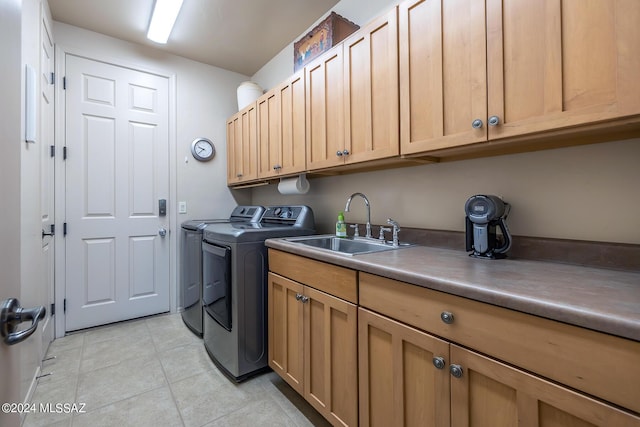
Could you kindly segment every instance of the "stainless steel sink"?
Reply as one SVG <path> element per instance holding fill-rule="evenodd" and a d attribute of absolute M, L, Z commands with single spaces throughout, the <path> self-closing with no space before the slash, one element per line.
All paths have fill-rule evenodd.
<path fill-rule="evenodd" d="M 332 235 L 320 235 L 316 236 L 295 237 L 285 238 L 286 241 L 302 244 L 323 250 L 326 250 L 347 255 L 353 255 L 378 252 L 385 251 L 394 250 L 411 246 L 411 244 L 401 243 L 398 247 L 386 242 L 373 239 L 355 237 L 339 238 Z"/>

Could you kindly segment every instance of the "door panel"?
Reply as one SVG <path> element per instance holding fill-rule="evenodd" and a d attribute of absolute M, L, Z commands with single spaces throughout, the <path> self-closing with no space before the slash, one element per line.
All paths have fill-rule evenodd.
<path fill-rule="evenodd" d="M 604 121 L 640 113 L 640 88 L 636 81 L 640 71 L 640 57 L 630 53 L 640 51 L 640 30 L 634 17 L 640 16 L 640 3 L 632 0 L 599 0 L 585 1 L 573 0 L 515 1 L 487 0 L 488 116 L 498 115 L 502 124 L 489 128 L 489 139 L 498 138 Z"/>
<path fill-rule="evenodd" d="M 451 363 L 459 365 L 463 368 L 462 378 L 451 377 L 451 426 L 456 427 L 479 426 L 503 426 L 508 427 L 516 425 L 535 426 L 554 426 L 575 427 L 600 426 L 640 426 L 640 418 L 582 394 L 530 374 L 505 364 L 451 344 L 450 349 Z"/>
<path fill-rule="evenodd" d="M 168 80 L 163 77 L 67 54 L 65 59 L 67 76 L 66 105 L 66 121 L 68 157 L 65 162 L 67 179 L 66 186 L 67 199 L 66 212 L 68 226 L 66 264 L 67 285 L 66 290 L 67 307 L 66 330 L 72 330 L 169 311 L 169 241 L 158 234 L 159 228 L 168 228 L 168 218 L 158 214 L 158 199 L 168 199 Z"/>
<path fill-rule="evenodd" d="M 55 110 L 54 97 L 55 92 L 52 77 L 54 70 L 54 46 L 49 17 L 44 3 L 41 8 L 40 45 L 40 140 L 41 160 L 40 165 L 41 181 L 40 192 L 41 226 L 44 233 L 53 234 L 55 221 L 54 209 L 55 203 L 55 158 L 52 149 L 55 145 L 54 136 L 54 114 Z M 42 283 L 46 284 L 46 294 L 42 302 L 47 309 L 47 316 L 42 322 L 42 349 L 45 354 L 54 336 L 54 316 L 50 308 L 54 302 L 54 279 L 55 245 L 54 236 L 43 234 L 42 241 Z"/>
<path fill-rule="evenodd" d="M 418 0 L 411 2 L 402 2 L 399 8 L 400 106 L 401 154 L 407 154 L 486 141 L 486 53 L 485 18 L 484 2 L 476 0 Z M 477 118 L 485 123 L 481 128 L 474 129 L 471 124 Z"/>

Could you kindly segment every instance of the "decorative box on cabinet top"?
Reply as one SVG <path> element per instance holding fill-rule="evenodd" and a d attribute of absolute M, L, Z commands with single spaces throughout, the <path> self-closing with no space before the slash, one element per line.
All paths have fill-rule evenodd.
<path fill-rule="evenodd" d="M 298 41 L 294 43 L 294 72 L 298 70 L 315 58 L 339 43 L 359 28 L 358 25 L 333 12 L 329 16 Z"/>

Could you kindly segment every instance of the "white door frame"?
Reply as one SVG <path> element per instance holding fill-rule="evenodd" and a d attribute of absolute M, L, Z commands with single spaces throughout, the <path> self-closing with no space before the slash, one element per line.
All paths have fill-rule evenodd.
<path fill-rule="evenodd" d="M 65 191 L 66 181 L 65 165 L 62 154 L 65 143 L 65 121 L 66 103 L 62 80 L 66 74 L 65 63 L 65 55 L 70 54 L 93 60 L 112 64 L 157 75 L 168 79 L 169 87 L 169 118 L 168 123 L 169 145 L 169 202 L 168 206 L 169 228 L 167 235 L 169 239 L 170 251 L 169 285 L 170 291 L 170 311 L 175 313 L 177 305 L 177 243 L 179 239 L 179 228 L 177 224 L 177 174 L 176 161 L 177 157 L 176 94 L 176 76 L 173 71 L 163 70 L 152 70 L 125 60 L 114 58 L 87 50 L 56 45 L 55 52 L 56 83 L 55 134 L 56 158 L 55 172 L 56 176 L 55 191 L 56 240 L 55 269 L 55 303 L 56 307 L 55 324 L 55 330 L 56 338 L 64 337 L 66 329 L 66 317 L 64 311 L 64 302 L 66 294 L 66 273 L 65 269 L 66 261 L 65 238 L 63 234 L 63 226 L 66 216 L 66 195 Z"/>

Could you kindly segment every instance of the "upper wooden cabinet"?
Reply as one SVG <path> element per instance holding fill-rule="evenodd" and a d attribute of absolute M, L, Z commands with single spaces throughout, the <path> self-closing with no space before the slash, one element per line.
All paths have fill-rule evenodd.
<path fill-rule="evenodd" d="M 343 155 L 346 163 L 353 163 L 395 156 L 399 154 L 398 59 L 398 39 L 397 8 L 395 7 L 387 13 L 377 18 L 343 42 L 344 63 L 345 127 L 345 147 L 348 151 L 348 155 Z"/>
<path fill-rule="evenodd" d="M 562 1 L 556 0 L 535 1 L 467 0 L 413 0 L 401 3 L 399 21 L 400 45 L 401 153 L 406 154 L 430 151 L 491 140 L 560 129 L 610 120 L 640 113 L 640 87 L 635 76 L 640 75 L 640 56 L 632 53 L 640 51 L 640 31 L 633 17 L 640 16 L 640 3 L 629 0 Z"/>
<path fill-rule="evenodd" d="M 398 52 L 397 9 L 393 9 L 387 13 L 377 18 L 344 41 L 341 45 L 333 49 L 306 67 L 307 87 L 307 168 L 311 170 L 390 157 L 399 154 L 398 89 Z"/>
<path fill-rule="evenodd" d="M 236 184 L 256 179 L 258 177 L 257 170 L 257 123 L 256 104 L 252 103 L 239 112 L 232 116 L 227 122 L 227 179 L 229 185 Z"/>
<path fill-rule="evenodd" d="M 305 80 L 304 73 L 300 72 L 262 96 L 257 101 L 258 131 L 258 150 L 259 154 L 258 177 L 263 178 L 293 174 L 304 171 L 306 167 L 305 120 Z"/>

